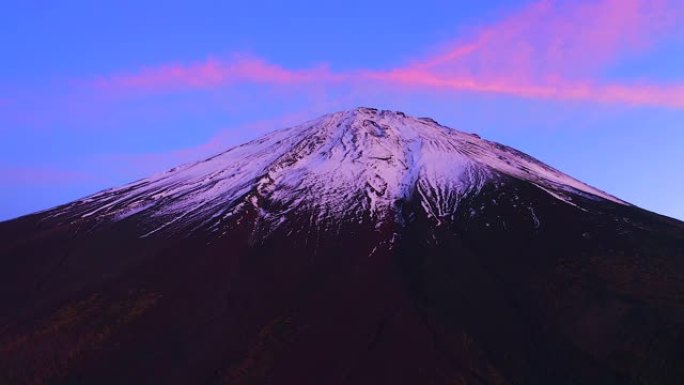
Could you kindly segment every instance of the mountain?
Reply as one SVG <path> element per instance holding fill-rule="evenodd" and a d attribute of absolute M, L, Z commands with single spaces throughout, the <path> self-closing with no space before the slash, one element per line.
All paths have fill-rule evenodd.
<path fill-rule="evenodd" d="M 198 163 L 186 165 L 46 211 L 0 223 L 0 384 L 559 384 L 684 384 L 684 223 L 643 210 L 562 173 L 515 149 L 440 125 L 430 118 L 413 118 L 399 112 L 360 108 L 331 114 L 295 127 L 279 130 Z"/>

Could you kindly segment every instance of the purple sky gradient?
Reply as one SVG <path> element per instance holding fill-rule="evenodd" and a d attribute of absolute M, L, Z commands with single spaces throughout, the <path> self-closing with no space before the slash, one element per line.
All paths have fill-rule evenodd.
<path fill-rule="evenodd" d="M 170 3 L 162 9 L 151 2 L 67 2 L 53 5 L 10 2 L 0 18 L 0 41 L 3 47 L 0 70 L 0 220 L 40 210 L 189 161 L 196 160 L 275 129 L 305 121 L 324 113 L 363 105 L 403 111 L 416 116 L 431 116 L 443 124 L 514 146 L 582 180 L 647 209 L 684 219 L 684 69 L 684 3 L 671 0 L 496 1 L 462 2 L 429 0 L 411 8 L 391 2 L 270 2 L 249 6 L 214 2 Z"/>

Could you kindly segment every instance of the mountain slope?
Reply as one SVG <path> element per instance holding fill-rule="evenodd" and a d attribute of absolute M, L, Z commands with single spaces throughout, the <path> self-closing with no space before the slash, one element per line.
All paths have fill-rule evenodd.
<path fill-rule="evenodd" d="M 400 113 L 363 108 L 328 115 L 296 127 L 280 130 L 199 163 L 183 166 L 120 188 L 108 190 L 55 209 L 0 224 L 0 378 L 9 383 L 82 383 L 375 384 L 379 383 L 490 384 L 678 384 L 684 380 L 684 223 L 645 211 L 580 182 L 516 150 L 444 127 L 429 119 L 416 119 Z"/>
<path fill-rule="evenodd" d="M 165 227 L 183 227 L 206 224 L 220 226 L 222 221 L 249 205 L 265 210 L 266 201 L 271 207 L 266 215 L 277 217 L 291 210 L 316 210 L 315 222 L 346 219 L 368 215 L 379 217 L 387 215 L 394 204 L 417 194 L 421 196 L 425 206 L 436 219 L 449 215 L 464 195 L 477 192 L 486 182 L 496 182 L 500 176 L 509 176 L 533 183 L 559 199 L 571 202 L 571 195 L 581 195 L 625 204 L 617 199 L 567 176 L 515 150 L 440 125 L 430 119 L 415 119 L 400 113 L 360 108 L 355 110 L 334 113 L 299 126 L 275 132 L 201 162 L 174 169 L 162 174 L 86 198 L 55 213 L 70 218 L 107 217 L 117 220 L 133 215 L 158 218 L 162 225 L 150 231 L 158 231 Z"/>

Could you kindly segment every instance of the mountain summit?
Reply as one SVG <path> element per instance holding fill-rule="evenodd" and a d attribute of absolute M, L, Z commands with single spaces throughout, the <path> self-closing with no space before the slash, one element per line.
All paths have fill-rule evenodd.
<path fill-rule="evenodd" d="M 165 173 L 83 199 L 56 212 L 70 219 L 91 217 L 118 220 L 131 216 L 146 217 L 156 225 L 147 235 L 166 229 L 170 231 L 206 225 L 218 229 L 232 217 L 251 208 L 259 211 L 260 218 L 277 226 L 286 213 L 313 212 L 312 224 L 369 219 L 380 221 L 397 220 L 402 203 L 417 197 L 429 216 L 437 223 L 451 219 L 463 197 L 476 195 L 487 185 L 502 186 L 508 180 L 521 181 L 544 191 L 566 204 L 575 205 L 578 198 L 626 204 L 616 198 L 576 180 L 516 150 L 441 125 L 429 118 L 412 118 L 401 112 L 381 111 L 370 108 L 358 108 L 354 110 L 333 113 L 298 126 L 275 132 L 200 162 L 173 169 Z"/>
<path fill-rule="evenodd" d="M 169 384 L 679 384 L 684 382 L 684 223 L 648 212 L 581 182 L 517 150 L 404 113 L 360 108 L 331 114 L 294 127 L 276 131 L 205 160 L 183 166 L 46 211 L 0 223 L 0 384 L 162 383 Z"/>

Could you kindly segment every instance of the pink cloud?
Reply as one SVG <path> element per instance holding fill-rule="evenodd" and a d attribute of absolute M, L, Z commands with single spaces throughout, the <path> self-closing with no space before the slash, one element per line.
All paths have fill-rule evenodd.
<path fill-rule="evenodd" d="M 435 54 L 416 58 L 406 65 L 384 70 L 360 70 L 348 72 L 333 72 L 324 66 L 306 69 L 292 70 L 252 57 L 237 56 L 227 61 L 211 59 L 204 62 L 187 65 L 177 64 L 145 69 L 136 73 L 105 76 L 94 82 L 97 86 L 109 89 L 147 91 L 161 91 L 218 87 L 240 83 L 252 83 L 279 86 L 308 85 L 349 85 L 357 88 L 378 87 L 406 90 L 415 88 L 494 93 L 542 99 L 611 102 L 684 108 L 684 85 L 660 86 L 643 81 L 627 84 L 612 84 L 601 80 L 600 71 L 622 55 L 643 52 L 661 39 L 671 27 L 677 27 L 677 8 L 669 0 L 603 0 L 590 2 L 542 0 L 527 7 L 494 24 L 474 29 L 469 38 L 454 42 Z"/>
<path fill-rule="evenodd" d="M 325 81 L 332 81 L 342 77 L 339 75 L 333 74 L 323 67 L 301 70 L 289 70 L 274 64 L 270 64 L 259 58 L 236 55 L 233 60 L 225 61 L 210 59 L 205 62 L 186 65 L 175 64 L 146 69 L 134 74 L 115 75 L 101 77 L 95 81 L 95 85 L 102 88 L 125 89 L 139 89 L 151 91 L 178 88 L 208 88 L 233 83 L 256 83 L 279 84 L 283 85 Z"/>
<path fill-rule="evenodd" d="M 363 72 L 364 77 L 399 86 L 446 89 L 506 94 L 525 97 L 564 100 L 581 100 L 684 107 L 684 85 L 664 87 L 641 82 L 634 84 L 609 84 L 596 79 L 596 73 L 622 54 L 646 50 L 670 28 L 675 26 L 672 8 L 665 0 L 606 0 L 595 2 L 562 2 L 542 1 L 532 5 L 496 24 L 476 30 L 470 40 L 453 44 L 437 54 L 415 61 L 410 65 L 385 71 Z"/>
<path fill-rule="evenodd" d="M 439 54 L 425 59 L 410 67 L 431 70 L 442 75 L 468 76 L 523 81 L 543 81 L 556 75 L 573 76 L 584 75 L 600 68 L 620 54 L 647 48 L 669 27 L 674 26 L 672 18 L 667 15 L 668 5 L 664 0 L 605 0 L 593 2 L 562 2 L 540 1 L 493 25 L 481 28 L 475 31 L 470 41 L 458 42 Z"/>

